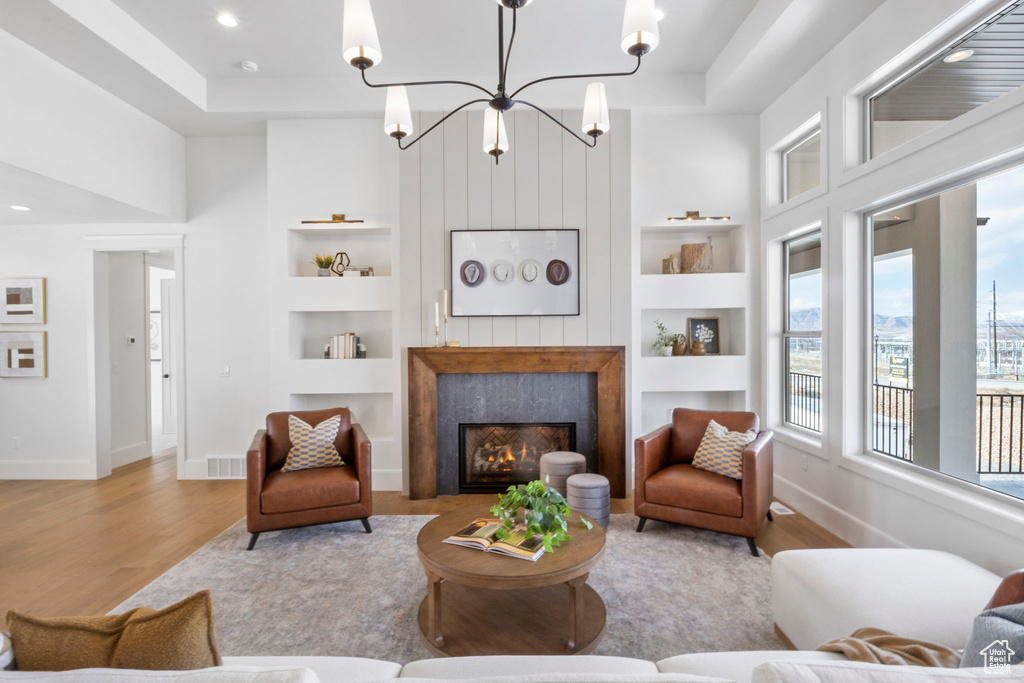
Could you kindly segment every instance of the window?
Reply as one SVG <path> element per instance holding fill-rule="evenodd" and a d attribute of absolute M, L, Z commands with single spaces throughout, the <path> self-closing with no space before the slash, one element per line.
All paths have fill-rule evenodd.
<path fill-rule="evenodd" d="M 786 201 L 819 186 L 820 182 L 821 158 L 821 129 L 816 129 L 810 134 L 802 138 L 796 143 L 782 152 L 782 173 L 783 179 L 782 200 Z"/>
<path fill-rule="evenodd" d="M 822 334 L 822 250 L 821 231 L 786 242 L 783 249 L 785 286 L 783 327 L 784 419 L 786 423 L 820 433 L 822 429 Z"/>
<path fill-rule="evenodd" d="M 868 98 L 870 157 L 875 157 L 1007 93 L 1024 85 L 1024 0 L 1016 0 L 917 66 L 902 75 Z"/>
<path fill-rule="evenodd" d="M 909 205 L 875 214 L 870 222 L 871 286 L 869 361 L 869 438 L 873 451 L 1024 499 L 1024 269 L 1024 166 Z"/>

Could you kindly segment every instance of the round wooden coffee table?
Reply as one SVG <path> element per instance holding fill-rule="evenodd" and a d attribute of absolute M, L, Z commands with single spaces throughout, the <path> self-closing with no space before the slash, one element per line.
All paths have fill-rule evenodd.
<path fill-rule="evenodd" d="M 543 555 L 535 562 L 441 542 L 478 518 L 493 518 L 488 505 L 474 505 L 451 511 L 428 522 L 417 535 L 418 556 L 426 571 L 429 591 L 419 607 L 418 621 L 422 640 L 429 650 L 438 656 L 586 654 L 593 651 L 603 635 L 607 610 L 599 594 L 586 583 L 589 573 L 604 554 L 605 530 L 595 523 L 588 531 L 574 512 L 568 526 L 571 540 Z"/>

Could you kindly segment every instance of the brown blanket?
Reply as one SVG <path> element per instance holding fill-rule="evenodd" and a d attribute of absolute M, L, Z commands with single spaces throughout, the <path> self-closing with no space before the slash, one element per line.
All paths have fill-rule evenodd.
<path fill-rule="evenodd" d="M 877 628 L 863 628 L 854 632 L 852 636 L 833 640 L 818 647 L 819 651 L 840 653 L 853 661 L 892 665 L 901 665 L 958 668 L 961 657 L 960 652 L 935 643 L 905 638 Z"/>

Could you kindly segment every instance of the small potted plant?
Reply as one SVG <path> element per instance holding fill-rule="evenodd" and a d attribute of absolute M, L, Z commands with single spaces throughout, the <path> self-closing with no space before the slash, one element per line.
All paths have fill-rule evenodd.
<path fill-rule="evenodd" d="M 541 535 L 546 552 L 553 552 L 553 548 L 570 539 L 568 532 L 568 521 L 571 511 L 566 499 L 554 489 L 547 488 L 542 481 L 536 480 L 525 484 L 510 486 L 504 494 L 499 494 L 498 503 L 491 507 L 491 513 L 503 521 L 503 526 L 497 533 L 498 537 L 503 540 L 509 537 L 511 529 L 520 522 L 525 525 L 527 533 Z M 589 520 L 580 516 L 581 525 L 589 530 L 593 527 Z M 518 517 L 519 509 L 523 510 L 522 518 Z"/>
<path fill-rule="evenodd" d="M 663 323 L 659 320 L 655 320 L 654 323 L 658 331 L 658 335 L 656 339 L 652 344 L 650 348 L 651 352 L 658 356 L 680 355 L 684 355 L 686 348 L 686 336 L 682 334 L 671 334 Z"/>
<path fill-rule="evenodd" d="M 328 254 L 316 254 L 311 262 L 318 267 L 318 277 L 331 277 L 331 266 L 334 264 L 335 256 Z"/>

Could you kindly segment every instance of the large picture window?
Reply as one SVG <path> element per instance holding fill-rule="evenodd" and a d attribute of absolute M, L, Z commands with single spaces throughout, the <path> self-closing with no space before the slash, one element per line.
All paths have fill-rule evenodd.
<path fill-rule="evenodd" d="M 1024 0 L 1018 0 L 1003 6 L 1000 10 L 922 63 L 911 69 L 868 98 L 869 138 L 869 158 L 877 156 L 1024 85 Z"/>
<path fill-rule="evenodd" d="M 822 249 L 821 233 L 818 231 L 784 243 L 783 253 L 785 286 L 783 329 L 784 419 L 786 423 L 818 433 L 822 431 Z"/>
<path fill-rule="evenodd" d="M 875 214 L 870 221 L 871 303 L 869 350 L 869 440 L 874 451 L 1024 499 L 1024 269 L 1024 166 L 905 206 Z"/>

